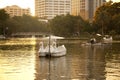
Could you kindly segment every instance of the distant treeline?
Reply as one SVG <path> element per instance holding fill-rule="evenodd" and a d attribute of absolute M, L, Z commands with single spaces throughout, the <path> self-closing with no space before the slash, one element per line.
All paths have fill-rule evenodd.
<path fill-rule="evenodd" d="M 92 22 L 87 20 L 82 19 L 81 16 L 73 16 L 69 14 L 65 15 L 59 15 L 52 19 L 53 20 L 48 20 L 48 22 L 39 21 L 37 17 L 29 16 L 30 15 L 16 16 L 11 18 L 10 19 L 9 14 L 7 14 L 5 10 L 1 9 L 0 12 L 0 34 L 5 34 L 9 36 L 13 33 L 20 32 L 36 32 L 49 33 L 60 36 L 70 37 L 74 36 L 78 36 L 78 37 L 83 35 L 84 34 L 94 34 L 98 33 L 103 34 L 119 35 L 120 33 L 120 1 L 119 3 L 115 3 L 109 2 L 105 4 L 97 9 L 94 17 Z"/>

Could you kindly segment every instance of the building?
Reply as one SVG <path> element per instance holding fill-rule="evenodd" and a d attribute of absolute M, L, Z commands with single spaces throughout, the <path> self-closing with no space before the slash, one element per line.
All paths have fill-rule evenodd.
<path fill-rule="evenodd" d="M 70 14 L 71 8 L 71 0 L 35 0 L 35 16 L 36 16 L 40 18 L 51 19 L 55 17 L 57 15 L 63 15 Z"/>
<path fill-rule="evenodd" d="M 6 12 L 10 15 L 10 17 L 18 16 L 22 16 L 23 14 L 30 15 L 30 9 L 29 8 L 25 9 L 23 9 L 16 5 L 11 5 L 13 6 L 8 6 L 4 8 Z"/>
<path fill-rule="evenodd" d="M 107 1 L 103 0 L 72 0 L 71 3 L 71 13 L 72 15 L 79 16 L 80 15 L 83 19 L 87 20 L 85 19 L 89 20 L 92 20 L 95 13 L 96 9 L 102 5 Z"/>

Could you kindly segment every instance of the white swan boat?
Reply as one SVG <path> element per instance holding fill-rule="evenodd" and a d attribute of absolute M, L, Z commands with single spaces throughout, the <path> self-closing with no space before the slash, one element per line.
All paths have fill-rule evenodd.
<path fill-rule="evenodd" d="M 90 41 L 82 44 L 82 46 L 100 46 L 108 43 L 112 43 L 113 39 L 112 40 L 112 36 L 106 35 L 104 37 L 100 34 L 96 34 L 97 36 L 103 38 L 99 41 L 101 42 L 97 42 L 95 38 L 90 39 Z"/>
<path fill-rule="evenodd" d="M 56 39 L 63 39 L 63 37 L 51 36 L 50 37 L 42 38 L 45 39 L 49 39 L 49 44 L 46 46 L 45 47 L 43 42 L 40 42 L 40 47 L 38 52 L 39 54 L 39 56 L 49 56 L 47 55 L 54 57 L 58 57 L 66 55 L 66 49 L 64 45 L 58 46 L 56 46 Z"/>
<path fill-rule="evenodd" d="M 103 43 L 111 43 L 113 40 L 112 36 L 106 35 L 103 37 Z"/>

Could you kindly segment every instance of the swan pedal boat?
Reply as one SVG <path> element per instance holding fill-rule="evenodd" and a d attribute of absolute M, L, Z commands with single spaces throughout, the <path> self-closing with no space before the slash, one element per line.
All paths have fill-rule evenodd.
<path fill-rule="evenodd" d="M 63 37 L 53 36 L 52 35 L 50 36 L 43 39 L 45 39 L 49 40 L 49 42 L 45 48 L 43 42 L 40 42 L 41 45 L 38 52 L 40 57 L 48 56 L 57 57 L 63 56 L 66 55 L 66 47 L 64 45 L 58 46 L 56 46 L 56 39 L 65 39 Z"/>
<path fill-rule="evenodd" d="M 40 46 L 39 53 L 39 57 L 44 57 L 49 55 L 53 57 L 58 57 L 66 55 L 66 49 L 64 45 L 63 45 L 56 47 L 56 48 L 52 46 L 50 46 L 50 50 L 49 52 L 49 47 L 48 45 L 45 49 L 41 47 Z"/>

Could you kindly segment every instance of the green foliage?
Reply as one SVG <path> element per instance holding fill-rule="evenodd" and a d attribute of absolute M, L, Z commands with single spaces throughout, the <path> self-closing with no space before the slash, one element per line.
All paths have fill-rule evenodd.
<path fill-rule="evenodd" d="M 18 16 L 14 17 L 13 18 L 14 21 L 18 27 L 17 31 L 20 32 L 18 31 L 23 32 L 44 32 L 46 29 L 42 23 L 43 22 L 38 21 L 38 19 L 34 17 L 26 15 L 24 15 L 21 17 L 22 16 L 16 17 Z"/>
<path fill-rule="evenodd" d="M 69 37 L 72 36 L 76 36 L 74 35 L 79 36 L 79 34 L 83 32 L 89 30 L 87 29 L 89 25 L 90 26 L 88 22 L 83 20 L 80 16 L 73 16 L 68 14 L 65 16 L 63 15 L 57 16 L 53 19 L 51 20 L 50 24 L 52 33 L 56 35 Z"/>
<path fill-rule="evenodd" d="M 7 28 L 7 35 L 9 35 L 13 33 L 20 32 L 39 32 L 43 33 L 44 32 L 48 32 L 48 29 L 46 24 L 45 23 L 45 22 L 38 21 L 38 18 L 36 17 L 34 17 L 26 15 L 21 16 L 17 16 L 10 18 L 9 19 L 9 15 L 3 10 L 0 10 L 0 34 L 5 34 L 4 31 L 5 33 Z"/>
<path fill-rule="evenodd" d="M 8 15 L 4 9 L 1 9 L 0 12 L 0 22 L 3 21 L 7 21 L 5 20 L 9 19 L 9 13 Z"/>
<path fill-rule="evenodd" d="M 9 13 L 8 15 L 4 9 L 0 9 L 0 36 L 2 34 L 3 35 L 6 28 L 6 22 L 9 18 Z"/>
<path fill-rule="evenodd" d="M 105 4 L 97 9 L 94 17 L 94 21 L 91 23 L 88 21 L 83 19 L 79 16 L 74 16 L 67 14 L 66 16 L 64 15 L 59 15 L 54 18 L 53 19 L 48 21 L 48 23 L 40 21 L 39 21 L 37 17 L 34 17 L 26 15 L 20 16 L 16 16 L 12 18 L 9 18 L 9 15 L 4 11 L 6 10 L 0 10 L 0 34 L 4 34 L 4 30 L 8 29 L 7 30 L 7 34 L 10 35 L 11 33 L 22 32 L 34 32 L 49 33 L 47 32 L 51 31 L 51 33 L 55 35 L 69 37 L 76 36 L 80 37 L 79 36 L 83 35 L 83 33 L 91 34 L 94 33 L 111 34 L 120 34 L 120 2 L 118 3 L 113 3 L 109 2 Z"/>
<path fill-rule="evenodd" d="M 114 26 L 111 27 L 111 31 L 112 30 L 116 31 L 116 33 L 120 34 L 120 12 L 118 15 L 114 15 L 112 18 L 112 22 L 113 20 L 112 25 Z"/>
<path fill-rule="evenodd" d="M 111 32 L 116 32 L 116 34 L 120 34 L 119 30 L 120 30 L 119 24 L 120 26 L 120 20 L 119 22 L 120 18 L 120 2 L 118 3 L 113 3 L 109 2 L 105 4 L 97 9 L 95 15 L 94 20 L 94 24 L 95 24 L 97 28 L 97 32 L 100 33 L 105 34 L 109 34 L 110 33 L 111 35 Z"/>

